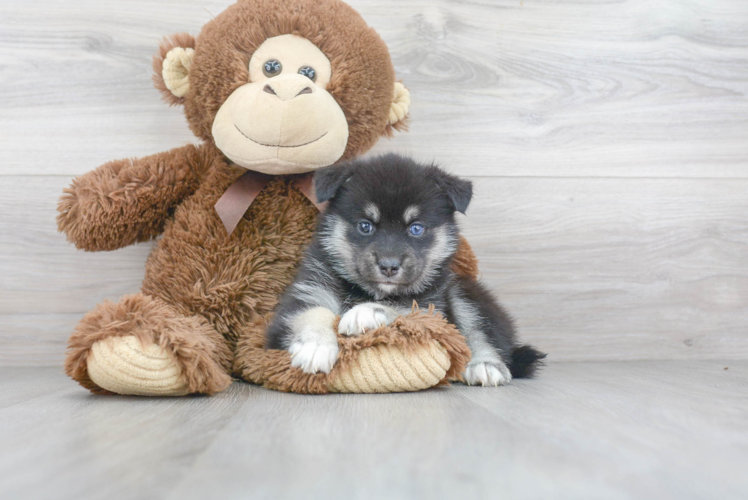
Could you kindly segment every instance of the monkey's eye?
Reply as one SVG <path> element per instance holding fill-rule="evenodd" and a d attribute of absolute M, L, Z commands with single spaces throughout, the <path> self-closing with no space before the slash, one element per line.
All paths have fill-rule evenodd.
<path fill-rule="evenodd" d="M 309 78 L 313 81 L 317 80 L 316 79 L 316 71 L 310 66 L 303 66 L 299 69 L 298 73 Z"/>
<path fill-rule="evenodd" d="M 272 59 L 265 62 L 263 66 L 263 72 L 267 77 L 271 77 L 276 76 L 281 73 L 282 68 L 282 64 L 277 59 Z"/>
<path fill-rule="evenodd" d="M 413 223 L 409 228 L 409 233 L 413 236 L 420 236 L 424 234 L 425 228 L 424 226 L 418 223 Z"/>
<path fill-rule="evenodd" d="M 372 223 L 368 221 L 364 220 L 360 221 L 357 225 L 358 230 L 361 234 L 368 235 L 374 232 L 374 227 Z"/>

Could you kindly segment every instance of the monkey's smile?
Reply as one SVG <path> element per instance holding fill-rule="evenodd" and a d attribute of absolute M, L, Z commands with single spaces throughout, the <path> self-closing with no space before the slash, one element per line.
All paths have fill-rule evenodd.
<path fill-rule="evenodd" d="M 278 144 L 268 144 L 259 142 L 253 139 L 247 135 L 235 124 L 234 125 L 235 127 L 243 136 L 256 144 L 268 147 L 293 148 L 302 147 L 313 143 L 321 139 L 326 136 L 328 132 L 323 133 L 322 135 L 315 139 L 311 141 L 302 144 L 285 146 Z"/>

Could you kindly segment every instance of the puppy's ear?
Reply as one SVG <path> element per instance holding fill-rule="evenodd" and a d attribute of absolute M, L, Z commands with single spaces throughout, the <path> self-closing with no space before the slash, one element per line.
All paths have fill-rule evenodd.
<path fill-rule="evenodd" d="M 462 179 L 447 173 L 439 169 L 435 169 L 435 180 L 450 201 L 455 210 L 464 214 L 467 209 L 472 197 L 472 182 L 467 180 Z"/>
<path fill-rule="evenodd" d="M 324 202 L 329 200 L 334 197 L 339 188 L 353 175 L 353 168 L 348 164 L 341 164 L 317 170 L 314 175 L 314 185 L 316 197 L 318 202 Z"/>

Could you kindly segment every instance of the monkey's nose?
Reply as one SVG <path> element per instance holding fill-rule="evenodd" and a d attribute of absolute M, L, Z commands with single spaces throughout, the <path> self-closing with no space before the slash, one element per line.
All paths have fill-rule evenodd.
<path fill-rule="evenodd" d="M 264 92 L 274 95 L 284 101 L 289 100 L 304 94 L 309 94 L 313 93 L 312 87 L 305 85 L 306 86 L 295 85 L 290 82 L 277 82 L 266 84 L 263 88 Z"/>
<path fill-rule="evenodd" d="M 395 276 L 399 271 L 401 263 L 400 263 L 399 259 L 389 258 L 378 259 L 378 264 L 380 271 L 384 276 L 389 277 Z"/>

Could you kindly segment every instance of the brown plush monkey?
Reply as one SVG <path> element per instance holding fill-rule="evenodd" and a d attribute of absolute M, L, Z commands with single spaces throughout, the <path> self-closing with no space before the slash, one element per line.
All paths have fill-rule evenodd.
<path fill-rule="evenodd" d="M 314 228 L 317 209 L 304 193 L 304 173 L 363 154 L 382 136 L 402 128 L 410 102 L 406 88 L 397 83 L 386 45 L 352 8 L 338 0 L 245 0 L 233 5 L 206 25 L 197 39 L 183 33 L 166 39 L 154 61 L 155 83 L 170 104 L 183 104 L 190 128 L 202 142 L 139 159 L 112 161 L 75 180 L 60 199 L 58 227 L 77 248 L 89 251 L 112 250 L 161 235 L 148 260 L 141 293 L 123 297 L 118 303 L 103 302 L 83 318 L 70 340 L 65 372 L 92 392 L 153 395 L 214 394 L 230 385 L 231 374 L 280 389 L 319 392 L 334 390 L 334 375 L 308 376 L 284 364 L 286 352 L 263 352 L 263 326 L 292 274 Z M 458 376 L 468 352 L 453 329 L 438 318 L 414 316 L 400 330 L 433 350 L 432 338 L 442 338 L 439 349 L 447 353 L 448 376 Z M 341 370 L 356 363 L 355 351 L 392 342 L 404 344 L 395 327 L 341 351 Z M 219 215 L 215 206 L 231 186 L 249 183 L 233 197 L 235 218 Z M 475 272 L 475 262 L 467 246 L 461 257 L 466 272 Z M 425 386 L 445 380 L 445 373 Z"/>

